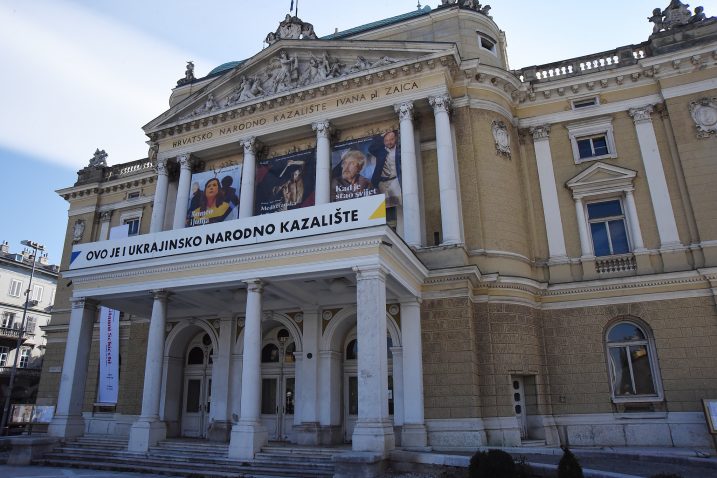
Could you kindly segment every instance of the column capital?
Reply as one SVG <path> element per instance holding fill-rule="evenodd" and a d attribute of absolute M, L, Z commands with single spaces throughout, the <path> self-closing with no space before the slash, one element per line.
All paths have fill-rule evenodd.
<path fill-rule="evenodd" d="M 450 113 L 451 108 L 452 104 L 451 98 L 449 94 L 446 93 L 441 95 L 435 96 L 431 96 L 428 98 L 430 106 L 434 109 L 434 114 L 437 114 L 441 112 Z"/>
<path fill-rule="evenodd" d="M 654 105 L 649 104 L 644 106 L 636 108 L 630 108 L 628 112 L 631 117 L 632 117 L 635 124 L 643 123 L 648 122 L 652 122 L 651 115 L 654 109 Z"/>
<path fill-rule="evenodd" d="M 413 119 L 414 105 L 412 101 L 408 101 L 410 102 L 406 102 L 394 105 L 394 110 L 399 116 L 399 120 L 402 121 L 407 120 L 412 121 Z"/>
<path fill-rule="evenodd" d="M 550 139 L 549 138 L 551 127 L 548 123 L 544 125 L 535 126 L 530 128 L 530 133 L 532 134 L 534 141 Z"/>
<path fill-rule="evenodd" d="M 383 266 L 377 265 L 379 266 L 354 266 L 353 269 L 356 275 L 358 281 L 376 279 L 380 279 L 385 281 L 388 271 Z"/>
<path fill-rule="evenodd" d="M 167 158 L 157 158 L 155 161 L 154 165 L 154 169 L 158 176 L 167 176 L 168 174 L 167 163 Z"/>
<path fill-rule="evenodd" d="M 111 210 L 109 211 L 104 211 L 99 214 L 99 219 L 101 223 L 110 221 L 113 211 Z"/>
<path fill-rule="evenodd" d="M 259 140 L 256 137 L 252 136 L 247 138 L 239 140 L 240 145 L 243 147 L 244 154 L 250 154 L 255 155 L 260 148 L 261 144 Z"/>
<path fill-rule="evenodd" d="M 252 279 L 244 281 L 247 285 L 247 291 L 250 292 L 262 293 L 264 288 L 264 284 L 262 280 L 260 279 Z"/>
<path fill-rule="evenodd" d="M 84 297 L 72 297 L 70 300 L 72 309 L 84 309 L 85 307 L 89 308 L 92 304 L 92 302 L 88 299 Z"/>
<path fill-rule="evenodd" d="M 416 306 L 420 307 L 422 303 L 422 298 L 418 297 L 407 297 L 405 298 L 400 298 L 399 300 L 399 304 L 403 307 L 410 306 Z"/>
<path fill-rule="evenodd" d="M 312 123 L 312 130 L 317 133 L 317 137 L 329 139 L 332 129 L 330 122 L 327 120 L 321 120 Z"/>
<path fill-rule="evenodd" d="M 154 300 L 166 301 L 171 294 L 169 291 L 162 289 L 157 289 L 159 290 L 154 290 L 150 291 L 151 294 Z"/>
<path fill-rule="evenodd" d="M 177 156 L 177 161 L 180 166 L 181 171 L 182 170 L 191 170 L 192 165 L 193 161 L 190 154 L 183 154 Z"/>

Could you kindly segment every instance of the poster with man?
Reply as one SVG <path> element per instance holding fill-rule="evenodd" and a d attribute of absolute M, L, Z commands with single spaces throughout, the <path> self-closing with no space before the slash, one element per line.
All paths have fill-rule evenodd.
<path fill-rule="evenodd" d="M 315 205 L 315 181 L 316 159 L 315 150 L 312 149 L 259 161 L 257 165 L 256 176 L 256 189 L 255 214 L 259 215 L 301 208 Z"/>
<path fill-rule="evenodd" d="M 386 207 L 393 207 L 402 204 L 400 151 L 397 131 L 391 130 L 383 134 L 349 140 L 334 145 L 332 149 L 331 201 L 338 201 L 363 197 L 378 194 L 386 194 Z"/>
<path fill-rule="evenodd" d="M 241 179 L 241 166 L 235 165 L 220 169 L 214 169 L 192 175 L 190 195 L 187 210 L 186 224 L 190 227 L 226 221 L 238 218 L 238 213 Z"/>

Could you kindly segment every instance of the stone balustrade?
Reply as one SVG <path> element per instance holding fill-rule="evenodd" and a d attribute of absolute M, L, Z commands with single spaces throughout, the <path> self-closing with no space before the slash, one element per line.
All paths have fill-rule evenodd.
<path fill-rule="evenodd" d="M 635 271 L 636 269 L 636 264 L 635 257 L 631 254 L 626 254 L 622 255 L 619 255 L 596 258 L 596 270 L 598 274 L 605 274 Z"/>

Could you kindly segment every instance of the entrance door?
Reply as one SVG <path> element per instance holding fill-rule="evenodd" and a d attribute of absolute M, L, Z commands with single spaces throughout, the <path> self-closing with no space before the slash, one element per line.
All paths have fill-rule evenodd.
<path fill-rule="evenodd" d="M 512 379 L 513 399 L 514 411 L 520 427 L 521 439 L 526 439 L 528 436 L 528 427 L 525 400 L 523 377 L 519 376 L 513 376 Z"/>
<path fill-rule="evenodd" d="M 262 420 L 268 431 L 270 440 L 279 441 L 287 441 L 291 438 L 289 435 L 292 429 L 294 417 L 295 383 L 295 378 L 292 376 L 275 377 L 262 377 L 262 397 L 261 406 Z"/>
<path fill-rule="evenodd" d="M 202 438 L 206 437 L 206 433 L 208 426 L 211 399 L 210 395 L 211 387 L 211 380 L 202 375 L 185 377 L 182 423 L 182 436 Z"/>
<path fill-rule="evenodd" d="M 358 416 L 358 383 L 356 371 L 345 373 L 344 378 L 344 413 L 344 442 L 351 442 L 353 433 Z"/>

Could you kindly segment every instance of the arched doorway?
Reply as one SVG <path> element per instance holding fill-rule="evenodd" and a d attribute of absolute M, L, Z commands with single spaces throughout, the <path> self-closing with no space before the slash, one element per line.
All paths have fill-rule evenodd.
<path fill-rule="evenodd" d="M 181 436 L 190 437 L 205 438 L 209 424 L 209 415 L 211 411 L 211 381 L 213 354 L 212 340 L 207 333 L 199 333 L 189 343 L 184 360 L 184 369 L 181 417 Z"/>
<path fill-rule="evenodd" d="M 265 335 L 262 343 L 261 362 L 262 374 L 261 413 L 262 421 L 268 432 L 270 441 L 294 441 L 293 432 L 293 427 L 295 408 L 296 389 L 295 358 L 294 354 L 297 349 L 296 343 L 287 329 L 282 326 L 271 328 Z"/>

